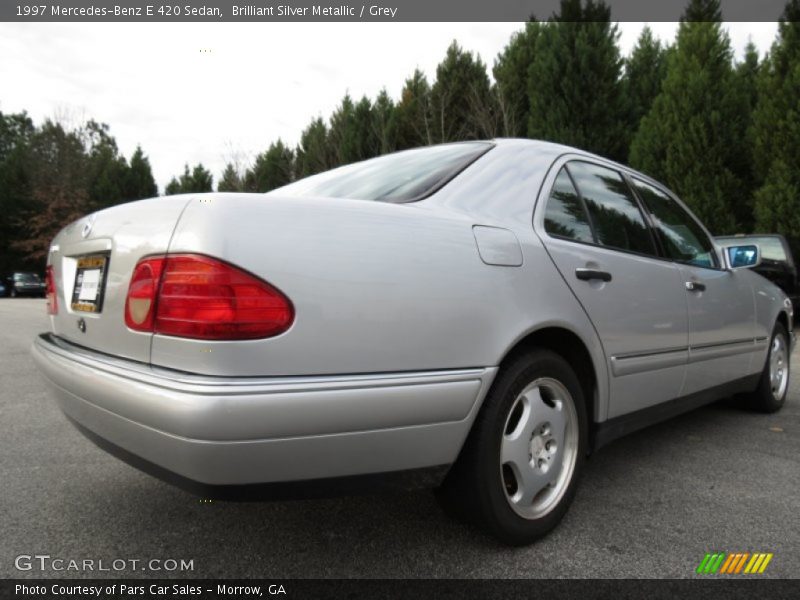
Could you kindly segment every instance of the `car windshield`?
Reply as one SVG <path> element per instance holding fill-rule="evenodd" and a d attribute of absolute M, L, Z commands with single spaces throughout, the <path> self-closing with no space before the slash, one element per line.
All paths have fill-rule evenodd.
<path fill-rule="evenodd" d="M 355 199 L 400 203 L 421 199 L 439 189 L 475 160 L 494 146 L 488 142 L 464 142 L 407 150 L 349 165 L 306 178 L 269 192 L 270 195 L 291 196 L 308 196 Z"/>
<path fill-rule="evenodd" d="M 724 246 L 736 245 L 757 244 L 760 249 L 762 259 L 766 260 L 783 261 L 787 261 L 786 251 L 780 239 L 772 236 L 751 236 L 747 237 L 735 237 L 717 238 Z"/>
<path fill-rule="evenodd" d="M 34 273 L 15 273 L 14 276 L 14 281 L 18 282 L 27 283 L 39 283 L 40 279 L 38 275 Z"/>

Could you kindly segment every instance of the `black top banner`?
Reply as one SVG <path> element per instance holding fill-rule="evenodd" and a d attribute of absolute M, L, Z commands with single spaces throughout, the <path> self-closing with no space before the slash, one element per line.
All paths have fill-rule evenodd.
<path fill-rule="evenodd" d="M 312 0 L 194 0 L 190 2 L 175 0 L 160 2 L 156 0 L 4 0 L 0 4 L 0 21 L 48 22 L 349 22 L 512 22 L 528 20 L 532 16 L 539 20 L 546 20 L 557 10 L 560 0 L 382 0 L 362 2 L 320 2 Z M 611 20 L 641 22 L 678 21 L 689 0 L 604 0 L 611 9 Z M 784 9 L 785 0 L 720 0 L 724 21 L 777 21 Z"/>

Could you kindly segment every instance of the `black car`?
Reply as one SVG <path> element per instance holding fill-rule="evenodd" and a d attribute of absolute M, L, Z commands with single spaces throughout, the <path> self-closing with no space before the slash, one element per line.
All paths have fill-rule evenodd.
<path fill-rule="evenodd" d="M 744 239 L 758 245 L 761 253 L 761 264 L 753 268 L 753 270 L 773 282 L 784 291 L 791 300 L 796 313 L 800 305 L 800 289 L 798 289 L 798 277 L 796 265 L 788 242 L 782 235 L 774 234 L 754 234 L 750 235 L 741 235 L 717 237 L 716 240 L 722 245 L 742 244 Z"/>
<path fill-rule="evenodd" d="M 26 296 L 33 297 L 44 297 L 46 290 L 45 284 L 39 275 L 33 272 L 15 272 L 4 278 L 5 295 L 12 297 Z"/>

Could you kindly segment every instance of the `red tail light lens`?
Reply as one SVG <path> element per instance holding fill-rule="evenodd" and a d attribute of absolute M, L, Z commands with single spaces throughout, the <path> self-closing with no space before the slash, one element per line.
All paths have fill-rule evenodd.
<path fill-rule="evenodd" d="M 57 295 L 54 272 L 52 264 L 46 267 L 45 282 L 45 289 L 48 315 L 56 315 L 58 312 L 58 306 Z"/>
<path fill-rule="evenodd" d="M 139 331 L 153 332 L 157 294 L 165 258 L 147 258 L 139 262 L 134 270 L 126 299 L 125 314 L 126 325 L 131 329 Z"/>
<path fill-rule="evenodd" d="M 206 256 L 182 254 L 142 260 L 137 266 L 131 279 L 125 313 L 126 323 L 131 329 L 181 337 L 212 340 L 235 340 L 271 337 L 286 331 L 294 321 L 294 309 L 288 298 L 268 283 L 234 266 Z"/>

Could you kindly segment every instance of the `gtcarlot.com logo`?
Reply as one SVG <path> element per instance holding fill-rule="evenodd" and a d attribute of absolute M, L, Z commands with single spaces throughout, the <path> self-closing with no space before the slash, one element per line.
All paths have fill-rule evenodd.
<path fill-rule="evenodd" d="M 696 574 L 760 574 L 764 572 L 773 557 L 773 553 L 750 553 L 746 552 L 732 553 L 718 552 L 720 553 L 706 553 L 703 559 L 696 570 Z"/>
<path fill-rule="evenodd" d="M 126 571 L 194 571 L 194 560 L 166 558 L 168 559 L 153 558 L 149 559 L 125 558 L 105 559 L 97 559 L 85 558 L 79 559 L 56 557 L 42 554 L 34 555 L 19 555 L 15 558 L 14 565 L 18 571 L 68 571 L 91 572 Z"/>

